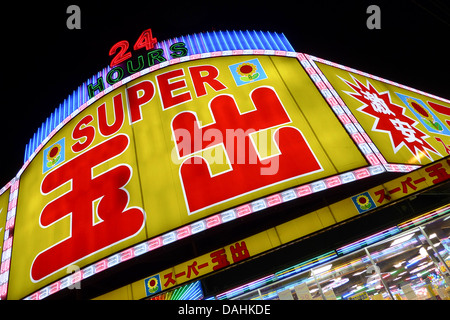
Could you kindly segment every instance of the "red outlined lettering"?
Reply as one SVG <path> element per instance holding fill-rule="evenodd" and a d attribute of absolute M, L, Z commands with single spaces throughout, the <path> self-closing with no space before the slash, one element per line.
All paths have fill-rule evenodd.
<path fill-rule="evenodd" d="M 77 141 L 72 147 L 72 152 L 80 152 L 90 146 L 93 141 L 95 137 L 95 127 L 88 125 L 94 119 L 92 115 L 87 115 L 79 121 L 79 122 L 75 127 L 72 133 L 72 138 L 75 140 L 85 140 L 83 141 Z"/>
<path fill-rule="evenodd" d="M 249 94 L 257 110 L 252 111 L 241 114 L 232 96 L 226 95 L 219 95 L 211 100 L 210 107 L 215 123 L 201 127 L 195 114 L 190 112 L 182 112 L 175 116 L 172 122 L 172 128 L 178 154 L 180 158 L 219 144 L 223 145 L 228 159 L 231 165 L 230 170 L 212 176 L 208 163 L 203 157 L 195 156 L 192 162 L 190 157 L 184 160 L 180 167 L 180 177 L 189 213 L 194 212 L 235 197 L 276 183 L 323 170 L 300 130 L 290 126 L 284 126 L 274 131 L 273 139 L 281 153 L 265 159 L 260 159 L 255 147 L 250 140 L 250 133 L 289 123 L 290 119 L 273 88 L 269 87 L 258 87 Z M 191 146 L 181 146 L 180 133 L 188 132 L 191 137 L 202 137 L 200 141 L 191 141 Z M 203 137 L 206 130 L 213 130 L 222 134 L 215 134 L 213 142 Z M 226 139 L 229 129 L 240 133 L 237 144 L 235 139 Z"/>
<path fill-rule="evenodd" d="M 174 95 L 174 91 L 188 87 L 187 86 L 185 79 L 181 79 L 177 80 L 175 79 L 185 76 L 183 69 L 176 69 L 156 76 L 162 106 L 164 110 L 181 104 L 192 100 L 191 92 L 187 91 L 181 92 Z"/>
<path fill-rule="evenodd" d="M 106 103 L 104 103 L 98 107 L 97 111 L 98 117 L 98 125 L 99 131 L 102 136 L 109 136 L 119 131 L 122 126 L 124 122 L 124 112 L 123 107 L 122 94 L 118 94 L 113 98 L 114 116 L 114 120 L 113 124 L 109 125 L 108 122 L 106 112 Z"/>
<path fill-rule="evenodd" d="M 142 32 L 140 36 L 137 40 L 133 48 L 134 51 L 138 50 L 142 48 L 146 48 L 146 50 L 150 50 L 153 49 L 155 44 L 157 43 L 157 39 L 153 38 L 151 29 L 147 29 Z"/>
<path fill-rule="evenodd" d="M 128 41 L 124 40 L 120 41 L 112 46 L 110 49 L 109 54 L 111 56 L 115 54 L 115 55 L 110 64 L 111 68 L 130 58 L 132 56 L 131 52 L 127 52 L 129 45 Z M 116 54 L 116 53 L 117 51 L 118 50 L 120 51 Z"/>
<path fill-rule="evenodd" d="M 434 184 L 437 184 L 447 180 L 450 179 L 450 175 L 445 168 L 442 163 L 437 163 L 425 169 L 429 176 L 435 179 L 431 182 Z M 448 158 L 446 163 L 450 165 L 450 161 Z"/>
<path fill-rule="evenodd" d="M 213 89 L 217 92 L 221 90 L 227 89 L 227 87 L 217 79 L 219 72 L 217 68 L 213 66 L 209 65 L 203 65 L 199 66 L 195 66 L 189 67 L 189 71 L 192 81 L 194 85 L 195 92 L 197 97 L 203 96 L 207 94 L 205 84 L 207 84 Z"/>
<path fill-rule="evenodd" d="M 142 114 L 141 107 L 153 99 L 155 92 L 155 88 L 153 83 L 149 80 L 145 80 L 134 85 L 128 88 L 127 89 L 127 94 L 129 103 L 129 107 L 130 125 L 138 121 L 142 120 Z"/>
<path fill-rule="evenodd" d="M 230 263 L 227 259 L 227 255 L 225 249 L 221 248 L 223 249 L 220 249 L 211 253 L 210 255 L 211 261 L 214 265 L 213 266 L 213 270 L 215 271 L 223 268 L 229 265 L 230 265 Z"/>

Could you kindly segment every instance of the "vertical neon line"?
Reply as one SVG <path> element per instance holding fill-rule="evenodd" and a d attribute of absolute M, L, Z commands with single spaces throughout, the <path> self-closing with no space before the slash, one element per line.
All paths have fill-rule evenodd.
<path fill-rule="evenodd" d="M 282 46 L 279 46 L 279 45 L 275 40 L 270 32 L 266 32 L 266 39 L 269 44 L 276 50 L 283 50 Z"/>
<path fill-rule="evenodd" d="M 255 43 L 257 47 L 256 49 L 266 49 L 266 46 L 263 41 L 260 37 L 256 31 L 252 31 L 252 38 Z M 269 47 L 270 49 L 270 46 Z"/>
<path fill-rule="evenodd" d="M 24 159 L 24 163 L 27 161 L 28 157 L 28 144 L 26 144 L 25 149 Z"/>
<path fill-rule="evenodd" d="M 220 40 L 219 36 L 219 32 L 215 32 L 215 31 L 211 34 L 213 34 L 213 38 L 216 44 L 216 50 L 214 51 L 222 51 L 224 46 L 224 45 Z"/>
<path fill-rule="evenodd" d="M 250 45 L 250 49 L 258 49 L 258 48 L 253 40 L 251 35 L 249 31 L 247 29 L 246 31 L 246 38 L 248 38 L 248 41 Z"/>
<path fill-rule="evenodd" d="M 227 35 L 227 36 L 231 45 L 230 50 L 235 50 L 236 48 L 236 44 L 235 44 L 232 36 L 228 30 L 226 31 Z"/>
<path fill-rule="evenodd" d="M 225 48 L 225 50 L 230 50 L 230 49 L 227 39 L 225 37 L 223 32 L 221 30 L 220 32 L 220 36 L 222 39 L 223 45 L 224 43 L 224 48 L 221 48 L 221 49 L 223 52 Z"/>
<path fill-rule="evenodd" d="M 204 49 L 205 51 L 207 50 L 206 45 L 206 40 L 203 34 L 204 33 L 199 34 L 194 34 L 194 37 L 196 40 L 196 43 L 200 44 L 201 42 L 202 46 L 199 50 L 201 53 Z M 200 39 L 200 41 L 199 41 L 196 39 Z"/>
<path fill-rule="evenodd" d="M 290 51 L 295 52 L 295 50 L 285 36 L 284 33 L 281 33 L 281 35 L 277 33 L 275 33 L 276 35 L 284 45 L 286 49 L 286 51 Z"/>
<path fill-rule="evenodd" d="M 203 50 L 207 50 L 206 44 L 206 40 L 204 34 L 202 33 L 200 34 L 194 34 L 194 38 L 195 38 L 197 43 L 201 43 L 202 46 L 199 51 L 202 52 Z M 200 42 L 197 41 L 198 37 L 200 40 Z"/>
<path fill-rule="evenodd" d="M 187 38 L 189 44 L 192 49 L 192 51 L 188 52 L 188 55 L 197 54 L 199 50 L 198 48 L 200 47 L 200 43 L 197 39 L 196 35 L 188 35 Z"/>
<path fill-rule="evenodd" d="M 207 38 L 209 41 L 211 45 L 212 51 L 211 49 L 207 47 L 207 52 L 212 52 L 216 51 L 216 49 L 213 42 L 212 41 L 211 36 L 209 32 L 207 32 Z"/>
<path fill-rule="evenodd" d="M 246 43 L 245 44 L 245 46 L 242 46 L 244 50 L 245 49 L 249 49 L 251 48 L 248 42 L 244 33 L 242 33 L 244 32 L 240 30 L 239 32 L 242 42 Z"/>

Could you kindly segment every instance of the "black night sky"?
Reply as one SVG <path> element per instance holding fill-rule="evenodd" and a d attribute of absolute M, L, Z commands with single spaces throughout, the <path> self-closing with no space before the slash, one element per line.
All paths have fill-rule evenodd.
<path fill-rule="evenodd" d="M 109 48 L 118 41 L 127 40 L 132 44 L 145 29 L 152 28 L 154 38 L 163 40 L 178 36 L 212 30 L 258 30 L 283 32 L 297 52 L 303 52 L 323 58 L 446 98 L 450 100 L 450 65 L 448 43 L 450 31 L 450 4 L 440 0 L 422 2 L 409 0 L 387 1 L 233 1 L 132 1 L 63 1 L 15 2 L 2 9 L 1 29 L 0 142 L 0 188 L 13 178 L 22 166 L 25 146 L 41 124 L 60 103 L 85 80 L 110 63 Z M 66 26 L 67 15 L 66 10 L 70 4 L 77 4 L 81 10 L 81 30 L 69 30 Z M 381 30 L 369 30 L 365 24 L 370 15 L 365 12 L 370 4 L 378 5 L 381 10 Z"/>

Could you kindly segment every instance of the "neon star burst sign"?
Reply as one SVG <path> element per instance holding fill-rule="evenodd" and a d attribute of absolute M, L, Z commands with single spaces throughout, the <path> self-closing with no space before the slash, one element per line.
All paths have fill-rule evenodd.
<path fill-rule="evenodd" d="M 354 83 L 341 78 L 346 84 L 354 90 L 353 92 L 346 91 L 346 93 L 364 104 L 356 110 L 375 118 L 372 131 L 384 132 L 389 134 L 394 153 L 405 147 L 419 160 L 423 155 L 432 160 L 429 151 L 433 152 L 440 155 L 438 151 L 425 140 L 430 136 L 418 129 L 416 126 L 419 122 L 405 115 L 405 108 L 401 106 L 397 105 L 392 102 L 388 91 L 379 93 L 368 80 L 366 86 L 355 78 L 353 76 Z"/>

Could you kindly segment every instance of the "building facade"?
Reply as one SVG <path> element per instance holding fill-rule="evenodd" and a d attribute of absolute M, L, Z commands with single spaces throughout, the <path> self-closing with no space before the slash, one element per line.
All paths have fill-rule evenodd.
<path fill-rule="evenodd" d="M 0 192 L 3 243 L 0 282 L 1 299 L 343 299 L 397 300 L 402 299 L 448 299 L 450 283 L 449 199 L 450 157 L 450 101 L 309 55 L 296 52 L 282 33 L 247 31 L 206 32 L 159 42 L 145 29 L 130 52 L 125 52 L 123 40 L 112 47 L 112 63 L 77 89 L 51 115 L 26 146 L 23 168 Z"/>

